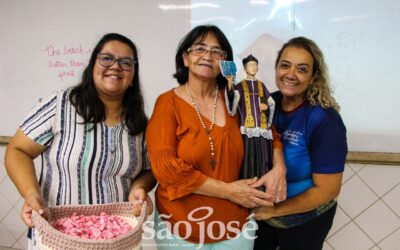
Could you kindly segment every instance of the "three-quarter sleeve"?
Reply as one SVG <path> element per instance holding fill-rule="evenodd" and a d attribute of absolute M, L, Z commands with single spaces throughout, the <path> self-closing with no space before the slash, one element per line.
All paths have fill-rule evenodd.
<path fill-rule="evenodd" d="M 206 181 L 207 176 L 194 166 L 188 164 L 178 157 L 177 152 L 178 141 L 177 130 L 180 125 L 178 121 L 179 117 L 175 109 L 175 104 L 171 95 L 167 93 L 158 98 L 151 118 L 148 125 L 146 133 L 146 138 L 148 149 L 148 153 L 152 171 L 162 188 L 166 190 L 168 198 L 171 201 L 187 195 L 193 192 Z"/>

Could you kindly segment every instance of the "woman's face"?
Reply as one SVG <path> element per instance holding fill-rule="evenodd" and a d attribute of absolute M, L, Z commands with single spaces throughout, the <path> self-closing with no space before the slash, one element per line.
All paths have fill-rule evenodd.
<path fill-rule="evenodd" d="M 127 89 L 132 83 L 133 77 L 135 73 L 133 65 L 131 70 L 123 70 L 119 64 L 125 63 L 124 68 L 127 69 L 129 64 L 129 59 L 133 59 L 133 52 L 131 48 L 126 44 L 118 41 L 110 41 L 105 44 L 103 48 L 100 52 L 96 61 L 93 72 L 93 77 L 96 89 L 101 99 L 106 98 L 123 98 L 124 94 Z M 103 64 L 112 62 L 113 58 L 118 60 L 119 59 L 123 59 L 118 62 L 114 60 L 114 64 L 107 67 L 102 65 Z M 104 60 L 101 65 L 100 60 Z"/>
<path fill-rule="evenodd" d="M 217 39 L 214 34 L 208 33 L 203 40 L 197 39 L 190 48 L 188 52 L 184 52 L 183 55 L 184 64 L 189 70 L 189 79 L 195 78 L 205 80 L 214 80 L 218 76 L 220 72 L 219 61 L 222 60 L 221 55 L 219 52 L 223 52 L 219 43 Z M 203 51 L 205 53 L 199 53 Z"/>
<path fill-rule="evenodd" d="M 275 72 L 275 78 L 276 84 L 278 88 L 281 92 L 284 97 L 294 99 L 304 99 L 307 89 L 314 79 L 314 76 L 312 75 L 313 69 L 313 59 L 310 53 L 304 49 L 295 47 L 288 47 L 285 48 L 277 65 Z"/>

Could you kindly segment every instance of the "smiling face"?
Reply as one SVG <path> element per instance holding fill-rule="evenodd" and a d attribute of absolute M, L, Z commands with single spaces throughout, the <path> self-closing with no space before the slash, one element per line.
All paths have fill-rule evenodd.
<path fill-rule="evenodd" d="M 109 98 L 123 98 L 124 94 L 127 89 L 132 83 L 133 77 L 135 73 L 133 69 L 129 71 L 122 70 L 117 61 L 112 65 L 108 67 L 103 66 L 99 63 L 99 59 L 97 59 L 93 71 L 93 77 L 96 89 L 99 95 L 100 99 Z M 127 44 L 114 40 L 106 43 L 100 53 L 108 54 L 112 56 L 117 59 L 124 58 L 133 58 L 133 51 Z"/>
<path fill-rule="evenodd" d="M 312 56 L 309 52 L 302 48 L 292 47 L 287 47 L 283 51 L 276 67 L 275 76 L 276 84 L 283 96 L 284 100 L 299 103 L 303 102 L 306 96 L 306 92 L 309 86 L 313 82 L 314 78 L 313 73 L 313 65 L 314 61 Z"/>
<path fill-rule="evenodd" d="M 216 79 L 220 72 L 219 63 L 219 59 L 212 55 L 211 51 L 207 51 L 204 55 L 197 55 L 193 52 L 184 52 L 182 56 L 183 56 L 184 64 L 189 70 L 189 74 L 188 78 L 189 80 L 194 78 L 198 79 L 207 80 L 216 80 Z M 202 40 L 198 39 L 193 43 L 192 47 L 200 45 L 203 46 L 209 50 L 212 49 L 222 49 L 217 39 L 214 34 L 208 33 Z"/>

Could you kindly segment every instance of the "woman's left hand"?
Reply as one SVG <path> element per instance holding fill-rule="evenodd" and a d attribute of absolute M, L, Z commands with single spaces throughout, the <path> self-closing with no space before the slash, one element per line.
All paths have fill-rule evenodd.
<path fill-rule="evenodd" d="M 278 203 L 286 199 L 287 188 L 286 177 L 286 168 L 275 166 L 269 171 L 253 184 L 251 186 L 256 188 L 264 185 L 266 188 L 266 192 L 269 196 L 270 198 L 271 196 L 270 201 L 274 203 Z"/>
<path fill-rule="evenodd" d="M 256 220 L 264 220 L 269 219 L 273 217 L 274 217 L 274 207 L 272 206 L 262 206 L 260 207 L 254 208 L 250 211 L 253 213 Z"/>
<path fill-rule="evenodd" d="M 132 212 L 135 216 L 139 216 L 141 212 L 142 206 L 144 202 L 147 198 L 148 196 L 146 191 L 142 188 L 134 188 L 130 193 L 128 199 L 129 202 L 131 202 L 135 203 L 135 205 Z M 152 209 L 152 205 L 150 204 L 147 205 L 148 209 L 148 213 L 149 215 L 153 212 Z"/>

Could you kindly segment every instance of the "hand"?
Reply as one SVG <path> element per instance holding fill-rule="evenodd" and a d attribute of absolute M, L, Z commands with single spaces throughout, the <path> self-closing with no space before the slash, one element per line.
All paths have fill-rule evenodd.
<path fill-rule="evenodd" d="M 259 105 L 260 111 L 264 111 L 268 110 L 268 105 L 264 103 L 260 103 Z"/>
<path fill-rule="evenodd" d="M 45 208 L 43 199 L 39 196 L 34 195 L 30 196 L 27 196 L 27 197 L 24 202 L 21 213 L 21 217 L 23 221 L 28 227 L 33 228 L 34 226 L 33 222 L 32 221 L 32 210 L 38 211 L 37 212 L 42 215 L 45 215 L 45 211 L 47 211 Z M 48 218 L 50 216 L 46 215 L 48 216 L 43 216 Z"/>
<path fill-rule="evenodd" d="M 286 172 L 286 168 L 278 167 L 279 166 L 274 166 L 273 168 L 264 175 L 257 181 L 250 186 L 257 188 L 264 185 L 266 188 L 266 192 L 270 198 L 269 202 L 278 203 L 285 200 L 286 198 L 287 193 Z"/>
<path fill-rule="evenodd" d="M 275 216 L 274 213 L 274 207 L 269 207 L 264 206 L 260 207 L 254 208 L 251 210 L 254 215 L 255 219 L 258 220 L 264 220 L 269 219 Z"/>
<path fill-rule="evenodd" d="M 257 181 L 257 177 L 250 179 L 239 180 L 228 184 L 229 188 L 228 199 L 233 202 L 247 208 L 251 208 L 259 206 L 271 206 L 274 204 L 268 200 L 270 200 L 270 196 L 266 193 L 252 187 L 252 185 Z"/>
<path fill-rule="evenodd" d="M 129 202 L 133 202 L 135 204 L 132 213 L 136 216 L 140 216 L 142 207 L 143 204 L 146 199 L 149 201 L 151 199 L 147 199 L 148 196 L 146 191 L 142 188 L 134 188 L 130 193 L 128 199 Z M 149 215 L 153 212 L 151 203 L 147 205 L 148 209 L 148 213 Z"/>

